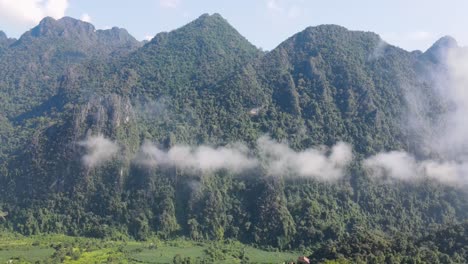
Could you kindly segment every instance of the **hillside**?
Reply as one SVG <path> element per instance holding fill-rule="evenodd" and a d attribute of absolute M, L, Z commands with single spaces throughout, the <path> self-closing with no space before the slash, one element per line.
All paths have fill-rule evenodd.
<path fill-rule="evenodd" d="M 405 151 L 418 158 L 436 156 L 426 145 L 426 131 L 418 123 L 431 124 L 448 112 L 446 102 L 438 98 L 433 72 L 446 67 L 443 50 L 459 48 L 450 38 L 442 39 L 426 52 L 409 52 L 386 43 L 375 33 L 348 30 L 340 26 L 328 25 L 307 28 L 286 40 L 271 52 L 262 52 L 249 42 L 218 14 L 204 15 L 175 31 L 160 33 L 143 46 L 123 29 L 97 30 L 91 24 L 67 17 L 57 20 L 46 18 L 15 41 L 0 33 L 0 127 L 0 211 L 9 213 L 0 223 L 2 229 L 27 235 L 55 233 L 100 238 L 170 239 L 182 236 L 197 241 L 230 239 L 261 247 L 298 250 L 315 254 L 317 260 L 347 258 L 351 261 L 390 259 L 410 258 L 414 250 L 422 250 L 430 240 L 440 242 L 430 256 L 421 254 L 420 259 L 447 258 L 456 261 L 468 259 L 462 246 L 448 246 L 427 232 L 459 225 L 468 219 L 468 197 L 465 190 L 438 180 L 426 179 L 409 183 L 402 180 L 379 180 L 372 176 L 364 161 L 376 154 L 391 151 Z M 393 244 L 396 239 L 418 241 L 420 248 L 399 249 Z M 417 118 L 413 118 L 414 106 L 408 95 L 423 97 Z M 373 250 L 350 249 L 345 245 L 358 243 Z"/>

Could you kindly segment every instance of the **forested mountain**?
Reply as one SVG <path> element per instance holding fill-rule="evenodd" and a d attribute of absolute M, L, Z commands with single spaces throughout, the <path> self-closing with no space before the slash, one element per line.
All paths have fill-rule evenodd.
<path fill-rule="evenodd" d="M 183 236 L 196 240 L 231 239 L 264 247 L 308 250 L 316 260 L 343 259 L 392 263 L 439 260 L 445 263 L 468 261 L 466 241 L 462 241 L 468 215 L 468 197 L 464 188 L 455 188 L 427 179 L 415 182 L 375 180 L 361 163 L 367 157 L 383 151 L 404 150 L 418 157 L 434 155 L 424 148 L 421 131 L 408 125 L 407 115 L 413 109 L 405 94 L 422 95 L 429 106 L 428 117 L 443 113 L 445 105 L 436 96 L 431 71 L 444 67 L 444 49 L 457 47 L 454 40 L 444 37 L 426 52 L 409 52 L 385 43 L 378 35 L 368 32 L 352 31 L 333 25 L 310 27 L 286 40 L 272 51 L 263 52 L 250 43 L 219 15 L 205 15 L 174 31 L 161 33 L 145 44 L 138 42 L 123 29 L 95 30 L 91 24 L 66 17 L 58 20 L 48 18 L 16 40 L 9 39 L 0 31 L 0 212 L 9 212 L 0 222 L 3 229 L 27 234 L 58 233 L 98 237 L 146 239 L 154 235 L 164 238 Z M 288 163 L 296 164 L 296 159 L 311 153 L 331 161 L 333 168 L 321 167 L 317 172 L 282 170 L 271 171 L 284 159 L 268 160 L 289 153 Z M 353 147 L 353 157 L 341 174 L 340 160 L 332 154 L 341 146 L 340 141 Z M 326 178 L 337 173 L 340 177 Z M 245 162 L 242 155 L 252 159 Z"/>
<path fill-rule="evenodd" d="M 7 36 L 4 32 L 0 30 L 0 50 L 2 50 L 15 41 L 15 39 L 8 38 Z"/>

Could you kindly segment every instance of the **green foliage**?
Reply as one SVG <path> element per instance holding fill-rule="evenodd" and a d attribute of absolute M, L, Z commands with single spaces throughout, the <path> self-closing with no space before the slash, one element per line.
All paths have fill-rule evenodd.
<path fill-rule="evenodd" d="M 237 242 L 195 243 L 185 240 L 158 241 L 157 246 L 152 242 L 138 242 L 132 241 L 126 242 L 74 237 L 43 235 L 29 238 L 25 237 L 0 237 L 0 262 L 5 263 L 12 259 L 14 263 L 113 263 L 181 263 L 185 264 L 196 263 L 243 263 L 242 261 L 250 260 L 254 263 L 280 263 L 285 259 L 294 259 L 298 253 L 286 252 L 270 252 L 243 245 Z"/>
<path fill-rule="evenodd" d="M 52 247 L 31 245 L 31 253 L 47 255 L 50 262 L 120 262 L 129 258 L 144 262 L 159 255 L 167 263 L 201 263 L 223 261 L 232 263 L 267 262 L 296 258 L 273 251 L 293 249 L 325 263 L 377 263 L 466 262 L 466 226 L 462 222 L 468 218 L 468 199 L 465 192 L 430 182 L 409 185 L 397 182 L 392 185 L 373 181 L 359 165 L 359 159 L 381 151 L 403 149 L 418 154 L 418 134 L 404 128 L 402 118 L 408 110 L 402 84 L 408 84 L 432 100 L 429 90 L 432 81 L 425 78 L 426 68 L 438 66 L 427 54 L 410 53 L 389 45 L 376 52 L 383 41 L 373 33 L 351 31 L 332 25 L 309 28 L 291 37 L 271 52 L 263 53 L 253 46 L 220 16 L 207 14 L 175 31 L 159 34 L 143 47 L 123 30 L 95 31 L 91 25 L 67 18 L 56 21 L 49 18 L 17 40 L 0 40 L 0 153 L 0 232 L 13 231 L 29 236 L 55 233 L 94 238 L 84 241 L 65 241 Z M 340 140 L 352 143 L 358 161 L 350 166 L 345 178 L 333 183 L 286 177 L 272 177 L 260 169 L 238 176 L 226 171 L 206 173 L 159 167 L 149 168 L 131 161 L 142 144 L 150 141 L 166 149 L 178 144 L 224 145 L 241 141 L 253 148 L 257 139 L 265 134 L 289 144 L 294 150 L 303 150 L 312 146 L 331 145 Z M 96 167 L 87 167 L 82 162 L 84 151 L 78 142 L 99 133 L 120 145 L 118 158 Z M 204 244 L 200 246 L 191 241 L 187 247 L 164 243 L 151 248 L 131 247 L 120 242 L 100 243 L 102 239 L 125 241 L 135 239 L 149 243 L 155 238 L 164 240 L 185 237 Z M 232 241 L 238 241 L 272 251 L 267 254 L 258 249 L 246 248 Z M 433 102 L 435 116 L 441 111 L 440 102 Z M 17 261 L 34 261 L 21 253 Z"/>

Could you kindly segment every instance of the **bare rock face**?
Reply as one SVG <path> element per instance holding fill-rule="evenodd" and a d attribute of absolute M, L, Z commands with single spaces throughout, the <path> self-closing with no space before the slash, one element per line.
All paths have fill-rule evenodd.
<path fill-rule="evenodd" d="M 124 29 L 115 27 L 107 30 L 96 30 L 92 24 L 69 17 L 64 17 L 60 19 L 56 20 L 50 17 L 46 17 L 35 27 L 23 35 L 20 40 L 22 41 L 36 39 L 66 39 L 78 41 L 82 45 L 87 48 L 94 48 L 111 47 L 107 51 L 111 52 L 120 49 L 124 49 L 133 50 L 143 45 L 132 36 Z"/>
<path fill-rule="evenodd" d="M 99 97 L 91 99 L 86 105 L 82 106 L 78 113 L 74 119 L 74 123 L 75 131 L 79 131 L 84 128 L 87 128 L 86 133 L 103 134 L 111 137 L 115 135 L 118 129 L 134 121 L 135 117 L 133 109 L 129 99 L 115 94 L 112 94 L 107 96 Z"/>
<path fill-rule="evenodd" d="M 103 96 L 98 96 L 81 105 L 76 105 L 68 109 L 70 117 L 66 122 L 55 123 L 31 139 L 29 150 L 12 163 L 13 167 L 28 168 L 30 173 L 24 175 L 23 181 L 27 183 L 23 195 L 37 198 L 42 198 L 48 195 L 41 190 L 48 190 L 52 192 L 73 192 L 76 187 L 92 191 L 99 185 L 104 183 L 111 184 L 110 188 L 122 188 L 130 167 L 131 158 L 137 150 L 140 143 L 133 109 L 129 99 L 113 94 Z M 45 163 L 49 166 L 48 172 L 42 169 Z M 33 163 L 27 162 L 34 159 Z M 36 182 L 40 178 L 42 182 Z"/>

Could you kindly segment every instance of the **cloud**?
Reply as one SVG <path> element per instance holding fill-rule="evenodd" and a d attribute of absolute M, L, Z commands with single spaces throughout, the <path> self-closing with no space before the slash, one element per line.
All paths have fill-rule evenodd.
<path fill-rule="evenodd" d="M 276 142 L 267 137 L 261 137 L 257 143 L 261 159 L 265 164 L 268 174 L 277 176 L 284 175 L 315 178 L 326 181 L 331 180 L 335 180 L 343 176 L 346 168 L 353 159 L 352 150 L 351 146 L 343 142 L 339 142 L 330 149 L 325 147 L 311 148 L 301 151 L 295 151 L 285 144 Z"/>
<path fill-rule="evenodd" d="M 64 16 L 69 4 L 67 0 L 0 0 L 0 22 L 11 24 L 17 24 L 30 25 L 38 23 L 43 17 L 49 16 L 57 19 Z"/>
<path fill-rule="evenodd" d="M 89 14 L 85 13 L 84 12 L 81 16 L 80 20 L 81 20 L 85 22 L 91 23 L 92 21 L 92 20 Z"/>
<path fill-rule="evenodd" d="M 378 178 L 388 177 L 401 180 L 408 181 L 416 180 L 419 176 L 418 174 L 418 170 L 415 158 L 403 151 L 391 151 L 393 152 L 382 153 L 372 156 L 366 159 L 363 164 L 366 169 L 370 170 L 370 175 Z"/>
<path fill-rule="evenodd" d="M 267 0 L 266 3 L 267 10 L 272 13 L 276 15 L 281 15 L 291 19 L 295 19 L 299 17 L 303 14 L 303 11 L 300 6 L 294 3 L 290 3 L 294 1 L 274 0 Z"/>
<path fill-rule="evenodd" d="M 153 39 L 154 36 L 152 35 L 148 35 L 150 34 L 144 36 L 144 40 L 145 40 L 149 41 Z"/>
<path fill-rule="evenodd" d="M 96 167 L 112 159 L 116 155 L 119 150 L 118 144 L 106 138 L 102 135 L 98 135 L 96 136 L 90 136 L 83 141 L 79 142 L 78 144 L 86 149 L 86 154 L 82 158 L 83 163 L 90 168 Z"/>
<path fill-rule="evenodd" d="M 442 100 L 448 102 L 450 107 L 442 118 L 447 122 L 442 123 L 436 128 L 439 133 L 436 143 L 435 150 L 446 158 L 455 159 L 461 159 L 468 160 L 468 125 L 467 121 L 468 113 L 468 49 L 456 48 L 452 48 L 447 53 L 446 62 L 448 73 L 448 79 L 442 77 L 438 93 Z"/>
<path fill-rule="evenodd" d="M 278 1 L 279 0 L 268 0 L 267 3 L 267 8 L 270 10 L 279 12 L 283 12 L 284 10 L 280 5 Z"/>
<path fill-rule="evenodd" d="M 340 142 L 331 148 L 321 147 L 316 149 L 312 148 L 299 152 L 295 151 L 285 144 L 276 142 L 268 137 L 260 137 L 257 142 L 258 155 L 254 155 L 244 144 L 237 144 L 216 148 L 208 146 L 202 146 L 192 147 L 184 145 L 177 145 L 168 150 L 163 150 L 152 144 L 147 142 L 143 144 L 138 155 L 135 159 L 135 163 L 149 167 L 166 166 L 175 166 L 186 170 L 193 171 L 210 172 L 220 170 L 226 170 L 237 173 L 256 168 L 262 167 L 268 175 L 279 177 L 308 177 L 326 181 L 331 180 L 335 180 L 343 176 L 345 169 L 353 159 L 351 147 L 347 144 Z"/>
<path fill-rule="evenodd" d="M 371 61 L 376 60 L 384 56 L 387 48 L 389 46 L 388 43 L 387 43 L 381 39 L 379 39 L 379 41 L 371 54 L 369 55 L 368 60 Z"/>
<path fill-rule="evenodd" d="M 416 160 L 416 158 L 407 152 L 401 151 L 393 151 L 386 153 L 380 153 L 365 160 L 364 163 L 364 167 L 369 170 L 371 176 L 379 178 L 387 178 L 396 179 L 409 182 L 414 182 L 426 179 L 434 180 L 444 184 L 456 187 L 462 187 L 468 185 L 468 162 L 464 162 L 432 160 Z"/>
<path fill-rule="evenodd" d="M 174 9 L 180 6 L 181 2 L 180 0 L 160 0 L 159 3 L 162 8 L 167 8 Z"/>
<path fill-rule="evenodd" d="M 445 47 L 442 41 L 439 51 L 433 50 L 433 56 L 436 56 L 441 62 L 434 68 L 429 68 L 429 79 L 433 85 L 425 90 L 417 89 L 409 84 L 403 84 L 405 95 L 409 111 L 404 115 L 408 117 L 406 124 L 420 142 L 416 146 L 420 153 L 426 156 L 434 156 L 443 160 L 450 160 L 461 161 L 468 160 L 468 124 L 465 119 L 468 115 L 468 50 L 463 48 L 453 47 L 448 43 Z"/>
<path fill-rule="evenodd" d="M 437 55 L 442 62 L 434 69 L 430 69 L 430 78 L 434 85 L 430 91 L 416 91 L 416 88 L 408 84 L 403 84 L 404 95 L 408 105 L 408 111 L 404 114 L 409 121 L 403 122 L 413 133 L 419 142 L 413 142 L 412 151 L 418 154 L 418 158 L 408 152 L 398 151 L 380 153 L 365 160 L 363 165 L 370 171 L 370 175 L 378 178 L 387 177 L 407 181 L 417 181 L 423 179 L 435 180 L 444 184 L 457 187 L 468 187 L 468 123 L 466 122 L 468 114 L 468 49 L 455 47 L 448 45 L 445 51 Z M 430 101 L 427 97 L 435 97 Z M 443 110 L 437 113 L 438 108 Z M 442 107 L 437 107 L 438 103 Z"/>
<path fill-rule="evenodd" d="M 207 146 L 192 147 L 184 145 L 177 145 L 166 151 L 162 150 L 151 143 L 146 142 L 142 146 L 138 155 L 137 154 L 136 162 L 143 165 L 151 167 L 158 166 L 175 166 L 187 170 L 193 171 L 210 172 L 224 169 L 235 172 L 240 172 L 244 170 L 251 169 L 257 165 L 257 161 L 249 157 L 247 148 L 244 146 L 239 144 L 227 147 L 219 147 L 215 148 Z"/>

